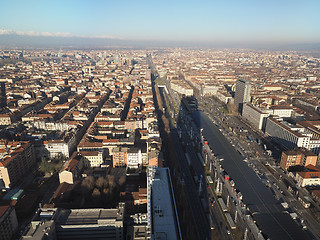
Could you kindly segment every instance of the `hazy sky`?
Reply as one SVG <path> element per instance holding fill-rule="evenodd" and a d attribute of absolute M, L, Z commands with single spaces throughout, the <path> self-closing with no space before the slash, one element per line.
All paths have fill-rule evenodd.
<path fill-rule="evenodd" d="M 0 34 L 16 33 L 20 35 L 65 36 L 115 38 L 120 38 L 126 40 L 186 41 L 203 42 L 251 42 L 306 43 L 320 42 L 320 0 L 234 0 L 182 1 L 150 0 L 146 1 L 134 0 L 129 1 L 105 0 L 49 0 L 36 1 L 28 0 L 0 0 Z"/>

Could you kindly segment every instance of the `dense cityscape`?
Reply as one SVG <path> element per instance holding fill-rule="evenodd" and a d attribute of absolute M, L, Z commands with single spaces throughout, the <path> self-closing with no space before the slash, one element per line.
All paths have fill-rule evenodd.
<path fill-rule="evenodd" d="M 319 94 L 320 60 L 310 52 L 287 51 L 229 50 L 165 49 L 129 49 L 93 50 L 44 49 L 40 50 L 0 50 L 1 113 L 0 184 L 2 190 L 0 205 L 0 239 L 319 239 L 320 183 L 320 131 Z"/>
<path fill-rule="evenodd" d="M 0 240 L 264 240 L 320 240 L 320 59 L 320 0 L 297 0 L 267 1 L 245 0 L 214 1 L 210 0 L 188 1 L 177 0 L 149 1 L 62 0 L 48 1 L 30 0 L 0 1 Z"/>

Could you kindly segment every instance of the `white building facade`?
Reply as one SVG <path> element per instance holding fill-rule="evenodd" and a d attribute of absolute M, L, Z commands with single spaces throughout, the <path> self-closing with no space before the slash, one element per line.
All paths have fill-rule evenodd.
<path fill-rule="evenodd" d="M 266 128 L 265 133 L 271 137 L 277 142 L 287 149 L 292 149 L 296 147 L 302 147 L 308 149 L 309 149 L 310 139 L 313 136 L 310 134 L 305 132 L 303 128 L 299 128 L 291 126 L 286 122 L 282 121 L 278 121 L 277 119 L 273 118 L 268 118 L 266 122 Z"/>
<path fill-rule="evenodd" d="M 269 113 L 266 113 L 257 107 L 256 107 L 249 103 L 245 103 L 243 106 L 243 110 L 242 115 L 256 128 L 260 130 L 264 130 L 266 120 L 269 115 Z"/>

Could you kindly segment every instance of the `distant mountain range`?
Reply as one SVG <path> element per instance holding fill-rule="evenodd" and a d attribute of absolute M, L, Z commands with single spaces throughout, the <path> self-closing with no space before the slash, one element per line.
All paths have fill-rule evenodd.
<path fill-rule="evenodd" d="M 229 43 L 231 42 L 225 43 L 223 42 L 217 43 L 205 41 L 204 42 L 172 41 L 148 41 L 128 40 L 118 39 L 96 38 L 74 37 L 36 36 L 29 36 L 23 35 L 10 34 L 6 35 L 0 35 L 0 48 L 22 48 L 26 49 L 31 48 L 73 48 L 77 49 L 81 48 L 92 49 L 119 48 L 146 48 L 169 47 L 196 48 L 244 48 L 259 49 L 282 50 L 316 51 L 320 51 L 320 43 L 283 44 L 244 43 Z"/>

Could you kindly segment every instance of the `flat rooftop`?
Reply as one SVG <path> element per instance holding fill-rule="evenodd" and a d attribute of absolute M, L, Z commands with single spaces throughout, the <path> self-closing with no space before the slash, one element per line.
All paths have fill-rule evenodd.
<path fill-rule="evenodd" d="M 60 212 L 59 217 L 55 220 L 60 223 L 58 224 L 65 225 L 74 225 L 95 224 L 99 224 L 99 222 L 104 221 L 122 221 L 123 217 L 123 208 L 122 210 L 118 209 L 65 209 Z"/>
<path fill-rule="evenodd" d="M 168 168 L 157 168 L 155 173 L 153 182 L 152 187 L 152 209 L 153 231 L 156 239 L 160 240 L 173 239 L 177 239 L 177 235 L 175 219 L 176 217 L 173 208 L 173 204 L 172 200 L 170 184 L 168 174 Z"/>

